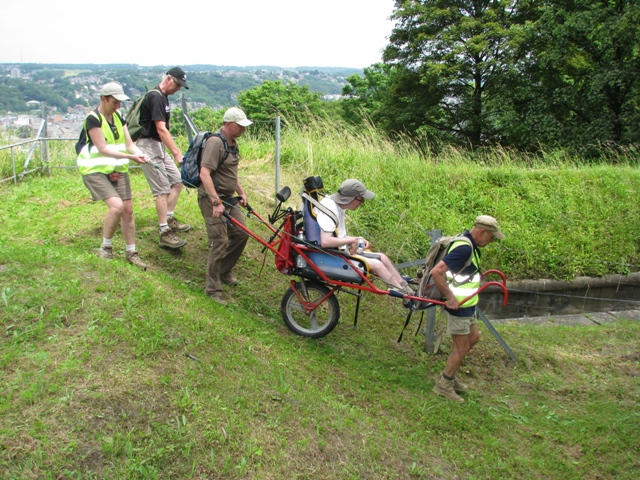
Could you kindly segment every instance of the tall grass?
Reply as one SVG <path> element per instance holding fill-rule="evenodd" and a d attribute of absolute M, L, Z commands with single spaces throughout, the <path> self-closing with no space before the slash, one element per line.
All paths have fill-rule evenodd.
<path fill-rule="evenodd" d="M 293 174 L 294 192 L 300 187 L 304 176 L 320 175 L 328 192 L 334 192 L 345 178 L 358 178 L 377 194 L 375 199 L 349 215 L 352 231 L 372 239 L 375 248 L 388 252 L 397 262 L 421 258 L 431 241 L 426 232 L 437 228 L 445 234 L 455 234 L 472 225 L 475 216 L 488 213 L 498 219 L 507 236 L 505 241 L 485 249 L 484 265 L 503 269 L 511 278 L 571 278 L 582 275 L 595 276 L 611 273 L 626 273 L 639 270 L 640 248 L 637 241 L 640 207 L 633 199 L 640 193 L 640 172 L 635 148 L 618 149 L 619 155 L 612 159 L 612 150 L 605 150 L 600 162 L 573 157 L 562 151 L 542 151 L 540 155 L 522 154 L 506 148 L 481 149 L 475 152 L 444 146 L 430 149 L 428 142 L 400 136 L 392 141 L 370 125 L 358 128 L 318 121 L 314 124 L 288 128 L 283 133 L 281 160 Z M 252 153 L 260 155 L 261 143 Z"/>
<path fill-rule="evenodd" d="M 303 125 L 287 125 L 282 132 L 280 159 L 283 169 L 281 185 L 287 183 L 297 193 L 305 176 L 321 175 L 327 192 L 334 192 L 345 178 L 358 178 L 377 194 L 375 199 L 349 215 L 350 230 L 371 240 L 375 249 L 387 252 L 396 263 L 423 257 L 431 241 L 426 232 L 439 229 L 447 236 L 471 227 L 476 216 L 489 213 L 498 219 L 507 236 L 506 240 L 485 249 L 483 264 L 487 267 L 499 267 L 512 278 L 542 278 L 569 279 L 582 275 L 591 276 L 638 271 L 640 267 L 640 245 L 637 241 L 640 207 L 635 199 L 640 191 L 640 174 L 637 149 L 602 145 L 601 159 L 582 159 L 562 150 L 542 149 L 540 154 L 527 154 L 500 147 L 472 151 L 444 145 L 433 145 L 428 138 L 412 138 L 400 135 L 392 140 L 370 124 L 357 127 L 321 120 Z M 242 157 L 273 169 L 275 154 L 275 139 L 264 127 L 252 135 L 251 126 L 240 140 Z M 75 165 L 73 142 L 53 142 L 51 146 L 51 165 Z M 245 170 L 244 188 L 252 189 L 252 171 Z M 186 151 L 186 137 L 178 137 L 177 144 Z M 267 198 L 273 198 L 273 190 L 259 193 Z"/>

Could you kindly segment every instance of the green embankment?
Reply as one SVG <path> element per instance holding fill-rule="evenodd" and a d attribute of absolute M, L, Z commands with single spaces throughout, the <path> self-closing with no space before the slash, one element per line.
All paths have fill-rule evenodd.
<path fill-rule="evenodd" d="M 592 163 L 551 153 L 535 157 L 498 149 L 471 154 L 450 149 L 435 155 L 426 150 L 419 151 L 410 141 L 389 142 L 372 129 L 361 132 L 328 128 L 297 131 L 284 138 L 281 160 L 296 193 L 301 186 L 301 179 L 308 175 L 322 175 L 326 191 L 333 192 L 345 178 L 359 178 L 377 195 L 375 199 L 349 215 L 353 231 L 372 239 L 377 249 L 387 252 L 398 263 L 422 257 L 431 242 L 424 232 L 439 229 L 449 236 L 471 226 L 476 215 L 487 214 L 496 217 L 507 236 L 505 241 L 485 249 L 483 264 L 488 267 L 499 267 L 512 279 L 552 278 L 559 279 L 638 271 L 640 252 L 640 204 L 637 200 L 640 189 L 640 169 L 636 160 L 621 156 L 616 163 Z M 250 156 L 271 158 L 272 144 L 250 144 Z"/>

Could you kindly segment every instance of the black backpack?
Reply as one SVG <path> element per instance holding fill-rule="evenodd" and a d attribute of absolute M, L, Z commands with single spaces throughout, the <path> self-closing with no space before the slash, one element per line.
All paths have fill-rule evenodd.
<path fill-rule="evenodd" d="M 226 138 L 220 132 L 201 132 L 194 137 L 183 157 L 183 161 L 181 167 L 181 176 L 183 184 L 189 188 L 197 188 L 201 186 L 200 172 L 202 151 L 203 151 L 207 141 L 210 136 L 216 136 L 222 140 L 224 148 L 224 154 L 218 166 L 219 168 L 230 154 L 238 155 L 240 150 L 236 147 L 230 148 Z"/>
<path fill-rule="evenodd" d="M 82 129 L 79 135 L 79 138 L 75 145 L 75 149 L 78 156 L 82 150 L 84 146 L 88 144 L 90 139 L 89 138 L 88 133 L 86 129 L 86 118 L 85 120 Z M 100 127 L 101 125 L 102 119 L 95 109 L 88 114 L 97 118 L 100 122 Z"/>

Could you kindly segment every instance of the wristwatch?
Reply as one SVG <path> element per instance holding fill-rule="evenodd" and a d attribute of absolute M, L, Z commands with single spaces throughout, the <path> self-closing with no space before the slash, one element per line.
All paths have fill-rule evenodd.
<path fill-rule="evenodd" d="M 219 205 L 220 205 L 220 203 L 219 199 L 214 199 L 213 202 L 213 206 L 215 207 Z"/>

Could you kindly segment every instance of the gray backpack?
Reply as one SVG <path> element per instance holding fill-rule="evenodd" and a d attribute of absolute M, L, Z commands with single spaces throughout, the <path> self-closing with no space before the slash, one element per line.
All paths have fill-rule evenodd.
<path fill-rule="evenodd" d="M 420 281 L 417 295 L 424 298 L 435 299 L 439 300 L 443 298 L 443 294 L 434 283 L 432 277 L 432 270 L 442 259 L 448 253 L 449 249 L 454 242 L 463 241 L 469 244 L 472 248 L 472 252 L 469 258 L 460 270 L 461 272 L 465 269 L 472 263 L 474 255 L 473 246 L 471 240 L 467 237 L 463 235 L 455 236 L 443 236 L 433 243 L 429 249 L 424 264 L 420 266 L 417 272 L 417 277 Z M 451 272 L 457 274 L 458 272 Z"/>

